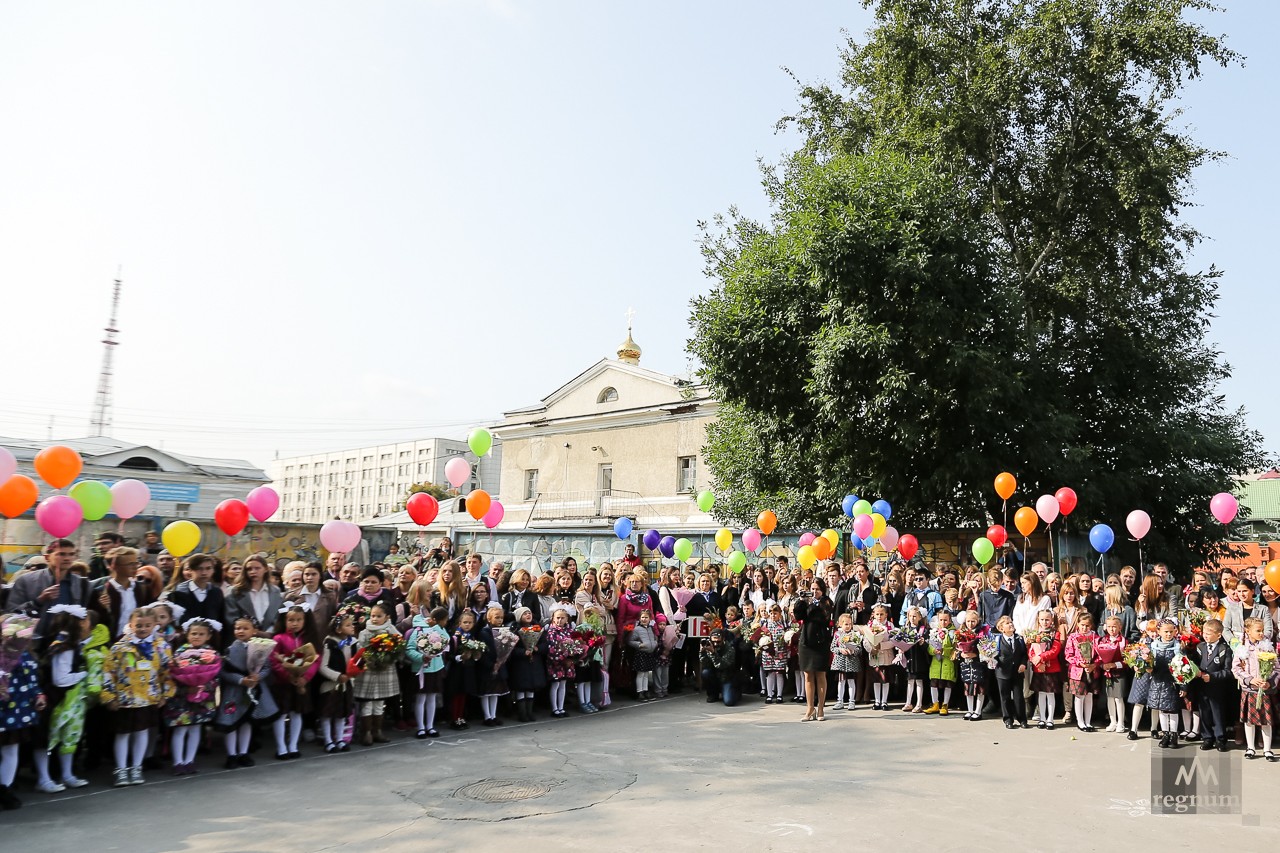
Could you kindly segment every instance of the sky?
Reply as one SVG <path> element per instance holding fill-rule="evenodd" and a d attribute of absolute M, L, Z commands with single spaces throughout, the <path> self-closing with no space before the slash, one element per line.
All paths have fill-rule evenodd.
<path fill-rule="evenodd" d="M 796 81 L 835 80 L 844 31 L 862 34 L 871 17 L 857 2 L 651 2 L 640 4 L 502 0 L 420 0 L 416 2 L 22 3 L 0 1 L 0 348 L 7 363 L 0 399 L 0 435 L 41 439 L 88 435 L 116 269 L 124 276 L 114 368 L 113 435 L 189 454 L 245 458 L 265 466 L 275 457 L 438 435 L 455 436 L 541 398 L 618 347 L 630 307 L 645 367 L 680 374 L 694 369 L 685 352 L 690 299 L 707 291 L 695 224 L 735 204 L 751 216 L 766 214 L 757 161 L 776 161 L 797 142 L 773 127 L 796 103 Z M 1280 454 L 1280 397 L 1275 393 L 1272 346 L 1280 298 L 1272 270 L 1269 204 L 1279 194 L 1270 105 L 1280 84 L 1280 62 L 1268 43 L 1280 20 L 1280 5 L 1231 0 L 1207 22 L 1248 59 L 1243 67 L 1211 70 L 1185 94 L 1186 122 L 1201 141 L 1232 156 L 1199 170 L 1190 221 L 1211 238 L 1193 260 L 1226 270 L 1211 337 L 1235 371 L 1221 391 Z"/>

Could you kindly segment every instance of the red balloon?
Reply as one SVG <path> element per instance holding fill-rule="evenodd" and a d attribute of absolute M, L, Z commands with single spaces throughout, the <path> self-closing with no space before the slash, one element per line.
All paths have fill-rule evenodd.
<path fill-rule="evenodd" d="M 1073 489 L 1066 487 L 1062 487 L 1054 494 L 1058 502 L 1060 511 L 1063 516 L 1068 516 L 1077 507 L 1077 496 Z"/>
<path fill-rule="evenodd" d="M 916 538 L 912 534 L 907 534 L 900 537 L 898 541 L 897 549 L 904 559 L 910 560 L 914 557 L 918 550 L 919 544 Z"/>
<path fill-rule="evenodd" d="M 406 509 L 412 520 L 420 526 L 428 526 L 439 514 L 439 502 L 430 494 L 423 492 L 419 492 L 411 496 L 406 503 Z"/>
<path fill-rule="evenodd" d="M 227 499 L 218 504 L 215 510 L 215 523 L 222 532 L 229 536 L 234 536 L 241 532 L 247 526 L 249 519 L 249 508 L 244 501 L 236 499 Z"/>
<path fill-rule="evenodd" d="M 1008 538 L 1007 530 L 1001 525 L 993 525 L 987 529 L 986 538 L 992 543 L 995 548 L 999 548 L 1003 546 Z"/>

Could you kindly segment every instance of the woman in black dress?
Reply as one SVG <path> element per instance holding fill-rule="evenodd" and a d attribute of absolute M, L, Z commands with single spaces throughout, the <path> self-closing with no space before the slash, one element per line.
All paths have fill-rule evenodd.
<path fill-rule="evenodd" d="M 798 651 L 799 668 L 804 673 L 806 704 L 806 715 L 802 721 L 824 720 L 824 710 L 827 682 L 826 674 L 830 664 L 830 648 L 832 637 L 831 616 L 835 608 L 828 596 L 825 582 L 820 578 L 814 578 L 810 585 L 812 599 L 799 601 L 795 607 L 796 617 L 801 623 Z"/>

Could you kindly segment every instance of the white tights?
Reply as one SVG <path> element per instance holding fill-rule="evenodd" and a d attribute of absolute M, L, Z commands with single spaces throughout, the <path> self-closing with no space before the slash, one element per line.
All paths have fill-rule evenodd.
<path fill-rule="evenodd" d="M 497 714 L 497 707 L 499 698 L 499 694 L 484 694 L 479 697 L 484 719 L 488 720 L 496 718 Z M 589 682 L 586 686 L 590 689 Z"/>
<path fill-rule="evenodd" d="M 234 756 L 247 754 L 249 748 L 251 736 L 251 723 L 245 723 L 224 735 L 224 740 L 226 752 L 230 756 Z"/>
<path fill-rule="evenodd" d="M 175 766 L 190 764 L 194 763 L 197 751 L 201 741 L 202 725 L 177 726 L 172 729 L 170 746 L 172 759 Z"/>
<path fill-rule="evenodd" d="M 939 705 L 943 707 L 949 706 L 952 689 L 950 686 L 943 688 L 942 698 L 940 702 L 940 688 L 931 685 L 930 689 L 931 697 L 934 705 Z M 884 686 L 887 688 L 887 684 Z"/>
<path fill-rule="evenodd" d="M 875 704 L 882 705 L 887 704 L 889 699 L 889 688 L 890 686 L 888 682 L 873 682 L 873 695 Z M 923 681 L 916 682 L 920 685 L 921 701 L 923 704 Z"/>
<path fill-rule="evenodd" d="M 1201 720 L 1199 712 L 1187 709 L 1181 710 L 1182 727 L 1182 731 L 1198 734 L 1200 730 Z"/>
<path fill-rule="evenodd" d="M 844 704 L 845 698 L 847 681 L 847 677 L 844 672 L 840 672 L 837 677 L 836 694 L 836 704 Z M 849 692 L 852 693 L 851 689 Z"/>
<path fill-rule="evenodd" d="M 440 697 L 439 693 L 418 693 L 415 698 L 415 712 L 418 731 L 434 729 L 435 716 Z"/>
<path fill-rule="evenodd" d="M 1245 745 L 1247 749 L 1254 749 L 1254 734 L 1256 730 L 1260 730 L 1262 737 L 1262 748 L 1266 751 L 1271 751 L 1272 747 L 1272 728 L 1269 726 L 1257 726 L 1247 723 L 1243 724 L 1245 739 Z"/>
<path fill-rule="evenodd" d="M 580 707 L 589 704 L 591 700 L 591 682 L 583 682 L 576 685 L 578 702 Z"/>
<path fill-rule="evenodd" d="M 908 679 L 907 684 L 907 691 L 905 704 L 913 706 L 917 705 L 923 705 L 925 700 L 925 694 L 924 681 L 921 679 Z M 877 682 L 873 685 L 874 689 L 876 703 L 880 705 L 881 684 Z M 918 702 L 913 702 L 913 696 L 917 698 Z"/>
<path fill-rule="evenodd" d="M 550 689 L 550 700 L 553 711 L 563 711 L 566 697 L 566 680 L 556 680 L 552 682 Z"/>
<path fill-rule="evenodd" d="M 805 698 L 804 672 L 800 671 L 793 672 L 796 688 L 795 695 L 801 699 Z"/>
<path fill-rule="evenodd" d="M 1078 727 L 1086 727 L 1091 724 L 1094 698 L 1092 694 L 1087 694 L 1084 696 L 1075 696 L 1073 701 L 1076 719 L 1076 723 Z"/>
<path fill-rule="evenodd" d="M 294 713 L 278 716 L 273 723 L 273 731 L 275 735 L 277 754 L 280 755 L 297 752 L 299 740 L 301 734 L 303 722 L 301 715 Z"/>
<path fill-rule="evenodd" d="M 141 766 L 146 754 L 150 733 L 149 729 L 130 733 L 123 733 L 115 735 L 114 748 L 115 760 L 117 769 L 123 769 L 130 766 L 137 767 Z"/>
<path fill-rule="evenodd" d="M 971 714 L 978 713 L 980 708 L 981 696 L 977 695 L 968 695 L 967 693 L 965 697 L 966 701 L 967 711 Z"/>
<path fill-rule="evenodd" d="M 768 696 L 777 700 L 781 700 L 785 677 L 784 673 L 779 671 L 769 671 L 767 674 L 767 690 Z"/>
<path fill-rule="evenodd" d="M 1178 732 L 1178 722 L 1179 716 L 1178 712 L 1167 712 L 1159 711 L 1161 729 L 1163 733 L 1173 735 L 1176 739 Z"/>
<path fill-rule="evenodd" d="M 1116 727 L 1116 730 L 1121 732 L 1125 731 L 1126 716 L 1125 711 L 1125 700 L 1121 698 L 1108 698 L 1108 706 L 1110 722 Z"/>
<path fill-rule="evenodd" d="M 1039 717 L 1041 721 L 1047 724 L 1051 724 L 1053 720 L 1053 716 L 1055 697 L 1055 692 L 1038 691 L 1038 703 Z"/>
<path fill-rule="evenodd" d="M 8 787 L 13 784 L 17 771 L 19 759 L 19 744 L 0 746 L 0 786 Z"/>
<path fill-rule="evenodd" d="M 648 690 L 650 676 L 650 672 L 637 672 L 635 675 L 635 684 L 637 692 L 644 692 Z"/>

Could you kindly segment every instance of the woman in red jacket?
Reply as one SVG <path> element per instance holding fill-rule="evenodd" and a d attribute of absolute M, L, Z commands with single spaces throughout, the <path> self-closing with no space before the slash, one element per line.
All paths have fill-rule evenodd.
<path fill-rule="evenodd" d="M 1035 632 L 1027 638 L 1028 656 L 1033 672 L 1030 688 L 1038 694 L 1039 704 L 1039 721 L 1038 728 L 1052 730 L 1055 696 L 1061 685 L 1061 671 L 1060 658 L 1062 647 L 1055 614 L 1048 609 L 1038 612 Z"/>

